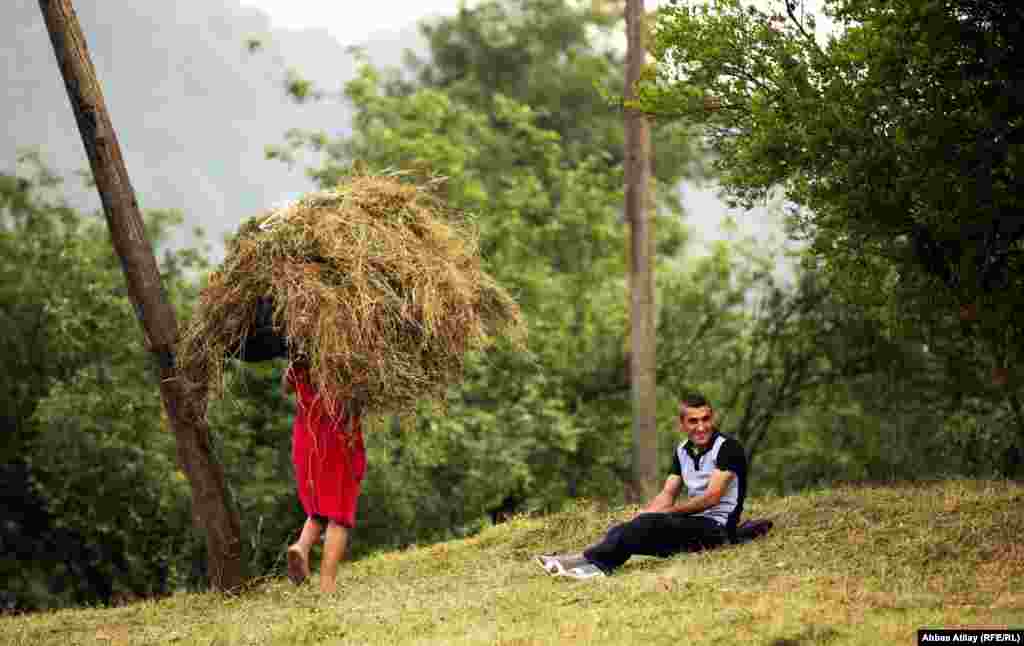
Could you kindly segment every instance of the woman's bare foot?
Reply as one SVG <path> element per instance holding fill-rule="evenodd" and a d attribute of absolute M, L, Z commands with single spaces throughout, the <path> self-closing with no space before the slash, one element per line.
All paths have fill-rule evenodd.
<path fill-rule="evenodd" d="M 348 543 L 348 529 L 332 520 L 328 524 L 324 544 L 324 549 L 320 573 L 320 588 L 322 592 L 327 593 L 334 592 L 336 588 L 336 580 L 339 563 L 343 557 Z"/>
<path fill-rule="evenodd" d="M 287 551 L 287 562 L 288 578 L 296 585 L 302 584 L 310 575 L 308 563 L 308 555 L 297 545 L 291 545 Z"/>
<path fill-rule="evenodd" d="M 320 589 L 322 593 L 331 593 L 335 592 L 337 588 L 335 580 L 332 578 L 328 578 L 320 577 Z"/>

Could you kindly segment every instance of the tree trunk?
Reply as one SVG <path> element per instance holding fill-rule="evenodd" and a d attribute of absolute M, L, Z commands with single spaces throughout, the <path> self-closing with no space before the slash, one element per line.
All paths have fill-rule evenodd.
<path fill-rule="evenodd" d="M 97 186 L 115 250 L 120 259 L 136 314 L 143 329 L 147 346 L 153 353 L 159 367 L 161 397 L 177 441 L 178 460 L 191 485 L 194 518 L 207 537 L 210 582 L 215 589 L 232 590 L 240 586 L 244 578 L 240 521 L 226 485 L 223 469 L 211 451 L 208 427 L 205 420 L 206 397 L 202 394 L 187 392 L 183 381 L 178 378 L 174 362 L 174 350 L 177 339 L 177 324 L 174 311 L 167 298 L 151 246 L 144 233 L 143 222 L 77 17 L 70 0 L 40 0 L 40 5 Z"/>
<path fill-rule="evenodd" d="M 625 113 L 625 213 L 631 228 L 630 242 L 631 336 L 631 381 L 633 408 L 633 490 L 642 500 L 650 499 L 657 487 L 657 453 L 655 341 L 652 221 L 648 214 L 648 198 L 651 175 L 649 126 L 643 113 L 626 105 Z M 643 0 L 628 0 L 626 6 L 627 48 L 625 101 L 635 101 L 635 84 L 639 80 L 645 57 Z"/>
<path fill-rule="evenodd" d="M 1015 457 L 1015 463 L 1011 465 L 1014 477 L 1016 476 L 1019 468 L 1022 457 L 1024 457 L 1024 408 L 1017 393 L 1016 386 L 1010 390 L 1008 398 L 1013 412 L 1017 428 L 1017 437 Z"/>

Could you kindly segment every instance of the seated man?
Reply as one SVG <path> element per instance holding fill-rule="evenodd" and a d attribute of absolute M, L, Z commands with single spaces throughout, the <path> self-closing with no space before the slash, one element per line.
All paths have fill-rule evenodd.
<path fill-rule="evenodd" d="M 716 432 L 712 407 L 702 395 L 694 394 L 681 399 L 679 419 L 680 431 L 688 436 L 676 448 L 672 468 L 663 488 L 634 519 L 610 528 L 603 540 L 579 554 L 558 556 L 543 555 L 536 558 L 548 573 L 584 578 L 609 574 L 635 554 L 665 557 L 678 552 L 702 549 L 736 541 L 736 526 L 743 509 L 746 490 L 747 462 L 743 448 L 737 440 Z M 689 498 L 677 504 L 676 499 L 685 484 Z"/>

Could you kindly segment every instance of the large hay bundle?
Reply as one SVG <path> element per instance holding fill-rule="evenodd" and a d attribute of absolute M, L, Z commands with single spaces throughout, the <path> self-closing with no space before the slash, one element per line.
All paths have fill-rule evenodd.
<path fill-rule="evenodd" d="M 311 377 L 331 407 L 350 400 L 369 413 L 407 410 L 419 399 L 438 396 L 460 376 L 465 353 L 485 347 L 497 334 L 520 340 L 524 328 L 517 305 L 493 279 L 482 271 L 475 232 L 452 212 L 424 185 L 409 184 L 394 176 L 359 175 L 333 190 L 310 194 L 293 205 L 243 223 L 221 267 L 211 274 L 178 350 L 182 373 L 194 388 L 210 388 L 214 397 L 222 392 L 224 362 L 252 331 L 258 301 L 269 298 L 274 304 L 273 324 L 286 337 L 291 357 L 302 356 L 310 363 Z"/>

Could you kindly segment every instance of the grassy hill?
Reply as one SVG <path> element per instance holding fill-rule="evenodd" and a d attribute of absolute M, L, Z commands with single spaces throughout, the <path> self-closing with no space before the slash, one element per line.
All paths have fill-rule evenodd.
<path fill-rule="evenodd" d="M 786 497 L 765 497 L 749 500 L 749 515 L 775 519 L 773 533 L 753 543 L 667 559 L 636 557 L 611 578 L 580 581 L 549 577 L 531 559 L 536 552 L 578 549 L 634 509 L 610 509 L 583 502 L 561 514 L 540 518 L 519 518 L 468 539 L 368 557 L 342 567 L 338 594 L 324 597 L 310 584 L 297 589 L 284 579 L 267 579 L 239 598 L 225 598 L 211 594 L 187 594 L 115 608 L 70 610 L 0 619 L 0 644 L 205 644 L 497 644 L 523 646 L 538 644 L 755 644 L 767 646 L 915 644 L 918 627 L 989 626 L 1024 627 L 1024 482 L 956 480 L 917 484 L 852 485 Z"/>

